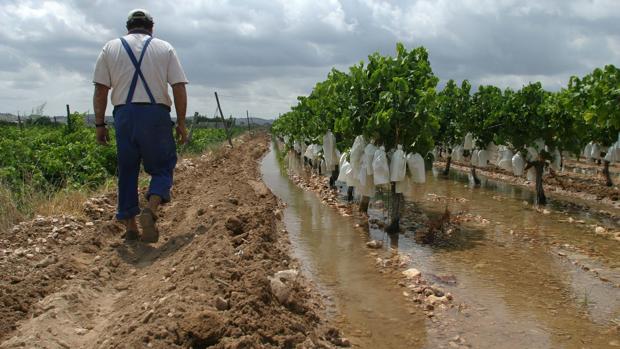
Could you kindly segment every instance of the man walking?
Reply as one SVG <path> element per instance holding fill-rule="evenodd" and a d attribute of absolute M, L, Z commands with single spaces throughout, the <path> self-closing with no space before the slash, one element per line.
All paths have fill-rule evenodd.
<path fill-rule="evenodd" d="M 187 102 L 185 86 L 188 82 L 174 49 L 168 42 L 152 37 L 154 19 L 145 9 L 130 10 L 126 24 L 128 34 L 118 39 L 109 41 L 104 47 L 96 63 L 94 75 L 95 88 L 93 101 L 96 120 L 97 143 L 105 145 L 109 142 L 105 119 L 108 93 L 111 88 L 111 101 L 114 106 L 113 114 L 118 156 L 118 207 L 116 217 L 126 225 L 125 240 L 140 240 L 149 243 L 158 242 L 159 234 L 156 225 L 158 205 L 170 201 L 170 191 L 173 181 L 173 173 L 177 160 L 175 143 L 172 130 L 174 124 L 171 120 L 170 113 L 172 102 L 168 93 L 168 83 L 172 86 L 175 107 L 177 116 L 176 133 L 178 141 L 182 144 L 187 140 L 185 117 Z M 147 194 L 148 206 L 140 211 L 138 196 L 138 179 L 141 161 L 151 180 Z M 140 237 L 136 220 L 138 214 L 143 233 Z"/>

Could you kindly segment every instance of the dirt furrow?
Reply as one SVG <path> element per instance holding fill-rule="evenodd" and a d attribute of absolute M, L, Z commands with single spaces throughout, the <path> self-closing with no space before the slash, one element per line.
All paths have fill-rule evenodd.
<path fill-rule="evenodd" d="M 69 227 L 58 229 L 61 218 L 41 217 L 1 236 L 1 300 L 5 306 L 1 314 L 0 348 L 33 347 L 58 348 L 175 348 L 330 347 L 335 343 L 343 343 L 337 330 L 329 327 L 320 298 L 309 283 L 296 273 L 298 262 L 292 258 L 287 234 L 278 218 L 281 207 L 276 198 L 261 181 L 258 161 L 268 149 L 268 135 L 245 137 L 236 140 L 234 149 L 225 147 L 201 157 L 180 162 L 173 191 L 174 202 L 162 209 L 158 220 L 162 235 L 159 243 L 151 245 L 122 243 L 122 230 L 112 219 L 114 198 L 113 194 L 91 200 L 84 206 L 88 219 L 74 219 Z"/>

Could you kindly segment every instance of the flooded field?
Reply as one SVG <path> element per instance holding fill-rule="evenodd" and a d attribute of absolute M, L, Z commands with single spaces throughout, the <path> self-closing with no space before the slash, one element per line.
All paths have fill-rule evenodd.
<path fill-rule="evenodd" d="M 415 187 L 413 198 L 405 207 L 402 234 L 391 236 L 376 228 L 362 233 L 354 227 L 356 217 L 343 217 L 335 210 L 322 204 L 314 193 L 301 191 L 288 177 L 273 151 L 264 160 L 262 169 L 265 182 L 288 206 L 285 219 L 294 247 L 308 274 L 332 301 L 332 308 L 356 346 L 371 348 L 426 348 L 449 347 L 498 348 L 605 348 L 620 345 L 617 327 L 620 321 L 620 243 L 599 231 L 620 231 L 620 223 L 595 209 L 585 210 L 577 203 L 566 202 L 551 195 L 551 204 L 543 210 L 532 206 L 533 194 L 526 189 L 484 179 L 481 188 L 471 188 L 467 176 L 455 171 L 449 179 L 428 173 L 426 184 Z M 430 320 L 402 292 L 396 281 L 380 273 L 365 245 L 369 239 L 383 239 L 385 248 L 380 252 L 387 256 L 396 252 L 411 256 L 411 265 L 427 275 L 447 276 L 456 281 L 441 286 L 452 294 L 459 305 Z M 415 242 L 415 212 L 433 216 L 442 214 L 446 208 L 463 219 L 460 229 L 450 240 L 438 245 L 422 245 Z M 305 171 L 295 159 L 289 159 L 288 166 L 301 174 Z M 383 218 L 386 210 L 374 207 L 370 212 L 371 217 Z"/>

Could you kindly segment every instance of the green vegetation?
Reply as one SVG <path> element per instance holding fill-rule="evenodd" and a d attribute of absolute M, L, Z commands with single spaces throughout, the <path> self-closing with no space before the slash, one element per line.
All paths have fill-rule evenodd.
<path fill-rule="evenodd" d="M 0 195 L 0 211 L 7 211 L 7 217 L 20 213 L 27 216 L 32 214 L 37 203 L 32 201 L 48 199 L 60 191 L 92 191 L 115 178 L 117 169 L 116 150 L 113 127 L 109 129 L 111 141 L 110 146 L 101 146 L 96 143 L 95 130 L 84 125 L 84 114 L 74 113 L 71 117 L 71 129 L 66 125 L 50 124 L 43 122 L 36 122 L 25 124 L 21 128 L 17 125 L 7 123 L 0 125 Z M 192 143 L 177 148 L 184 154 L 194 154 L 203 152 L 208 146 L 224 141 L 226 137 L 224 129 L 195 128 L 192 133 Z M 233 135 L 241 133 L 241 128 L 237 127 L 233 129 Z M 4 222 L 4 226 L 10 223 Z"/>
<path fill-rule="evenodd" d="M 553 162 L 561 162 L 561 152 L 566 151 L 579 155 L 586 144 L 592 141 L 604 149 L 617 142 L 620 131 L 620 70 L 612 65 L 596 70 L 582 78 L 572 77 L 567 87 L 557 92 L 545 91 L 539 82 L 531 83 L 516 91 L 490 86 L 482 86 L 471 96 L 469 82 L 463 81 L 460 88 L 451 79 L 442 91 L 436 93 L 437 78 L 433 74 L 426 50 L 422 47 L 407 51 L 402 44 L 397 44 L 395 57 L 375 53 L 369 56 L 367 63 L 361 62 L 349 68 L 348 74 L 332 69 L 325 81 L 317 83 L 310 96 L 298 97 L 298 103 L 273 123 L 272 132 L 286 140 L 289 147 L 300 145 L 321 144 L 322 136 L 329 129 L 333 130 L 339 150 L 345 151 L 349 149 L 358 135 L 385 146 L 386 150 L 395 149 L 397 144 L 402 144 L 405 151 L 425 154 L 435 146 L 447 153 L 449 161 L 452 149 L 460 144 L 467 133 L 473 136 L 474 148 L 486 150 L 491 143 L 502 146 L 523 157 L 527 169 L 535 169 L 538 204 L 546 203 L 541 180 L 545 169 Z M 603 160 L 608 186 L 612 185 L 608 170 L 609 161 Z M 475 166 L 471 167 L 475 179 Z"/>

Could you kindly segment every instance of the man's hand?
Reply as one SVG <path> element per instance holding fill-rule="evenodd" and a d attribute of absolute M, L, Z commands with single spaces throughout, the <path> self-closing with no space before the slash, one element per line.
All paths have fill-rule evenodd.
<path fill-rule="evenodd" d="M 96 130 L 96 139 L 98 144 L 106 146 L 108 145 L 109 137 L 108 131 L 107 127 L 97 127 Z"/>
<path fill-rule="evenodd" d="M 104 124 L 105 120 L 105 113 L 107 105 L 107 102 L 109 87 L 95 82 L 95 86 L 93 98 L 93 103 L 95 115 L 95 124 Z M 108 145 L 109 137 L 107 128 L 105 127 L 96 127 L 96 140 L 98 144 L 103 145 Z"/>
<path fill-rule="evenodd" d="M 189 141 L 188 140 L 187 130 L 184 124 L 177 124 L 176 129 L 176 136 L 178 144 L 181 145 L 185 144 Z"/>

